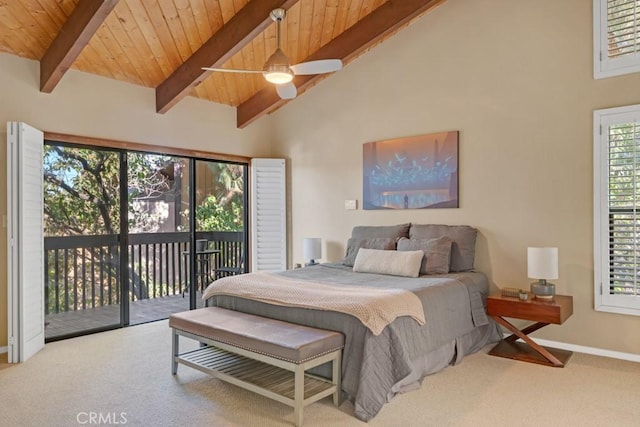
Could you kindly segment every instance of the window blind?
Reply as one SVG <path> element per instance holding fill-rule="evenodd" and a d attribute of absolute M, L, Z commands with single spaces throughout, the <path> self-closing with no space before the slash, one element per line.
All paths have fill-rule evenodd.
<path fill-rule="evenodd" d="M 608 54 L 609 59 L 630 55 L 638 55 L 640 48 L 640 28 L 639 24 L 640 8 L 640 0 L 607 0 L 607 18 Z"/>
<path fill-rule="evenodd" d="M 640 0 L 594 0 L 594 78 L 602 78 L 631 73 L 640 71 Z"/>
<path fill-rule="evenodd" d="M 609 126 L 608 133 L 609 179 L 608 189 L 609 221 L 609 287 L 608 291 L 610 295 L 640 295 L 640 285 L 638 279 L 640 259 L 640 124 L 634 123 L 623 123 Z"/>

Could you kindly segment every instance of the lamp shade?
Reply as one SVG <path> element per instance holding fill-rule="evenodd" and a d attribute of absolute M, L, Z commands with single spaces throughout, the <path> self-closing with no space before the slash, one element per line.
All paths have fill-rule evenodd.
<path fill-rule="evenodd" d="M 313 260 L 322 258 L 321 242 L 321 238 L 303 238 L 303 255 L 304 259 Z"/>
<path fill-rule="evenodd" d="M 529 247 L 527 251 L 528 267 L 528 277 L 534 279 L 543 279 L 547 280 L 554 279 L 558 279 L 558 248 L 552 247 Z"/>

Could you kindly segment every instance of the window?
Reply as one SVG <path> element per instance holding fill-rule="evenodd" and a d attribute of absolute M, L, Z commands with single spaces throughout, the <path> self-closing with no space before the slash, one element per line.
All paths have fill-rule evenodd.
<path fill-rule="evenodd" d="M 594 266 L 595 306 L 596 310 L 636 315 L 640 315 L 640 105 L 594 111 Z"/>
<path fill-rule="evenodd" d="M 602 78 L 631 73 L 640 71 L 640 0 L 594 0 L 594 78 Z"/>

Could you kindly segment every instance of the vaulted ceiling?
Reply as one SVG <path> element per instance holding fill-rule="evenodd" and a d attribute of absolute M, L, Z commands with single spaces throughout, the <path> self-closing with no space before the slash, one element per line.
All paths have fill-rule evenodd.
<path fill-rule="evenodd" d="M 269 15 L 272 9 L 283 8 L 288 11 L 282 26 L 282 48 L 293 64 L 311 60 L 335 58 L 347 63 L 446 0 L 101 0 L 0 0 L 0 51 L 40 61 L 41 92 L 52 92 L 69 68 L 154 88 L 156 93 L 156 111 L 165 113 L 187 95 L 237 107 L 237 127 L 243 127 L 265 114 L 272 112 L 288 101 L 279 98 L 272 84 L 267 83 L 261 74 L 243 74 L 203 71 L 201 67 L 213 67 L 261 70 L 267 59 L 276 48 L 276 28 Z M 309 75 L 293 78 L 299 95 L 329 75 Z"/>

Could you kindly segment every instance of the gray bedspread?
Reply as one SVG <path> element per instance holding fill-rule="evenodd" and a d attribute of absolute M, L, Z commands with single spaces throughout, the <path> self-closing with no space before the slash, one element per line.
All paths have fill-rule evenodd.
<path fill-rule="evenodd" d="M 301 286 L 314 281 L 329 283 L 405 289 L 414 292 L 422 302 L 427 323 L 421 326 L 410 317 L 400 317 L 384 329 L 380 335 L 376 336 L 355 318 L 347 314 L 310 309 L 278 306 L 231 296 L 217 296 L 209 299 L 209 304 L 304 325 L 342 332 L 346 336 L 342 367 L 342 389 L 354 403 L 356 417 L 364 421 L 371 420 L 396 393 L 418 388 L 423 376 L 443 370 L 448 365 L 458 363 L 464 355 L 477 351 L 488 343 L 497 341 L 502 337 L 498 327 L 485 313 L 485 303 L 489 286 L 485 275 L 477 272 L 456 273 L 409 278 L 363 273 L 354 273 L 350 267 L 329 263 L 300 269 L 290 270 L 277 273 L 299 281 Z"/>

